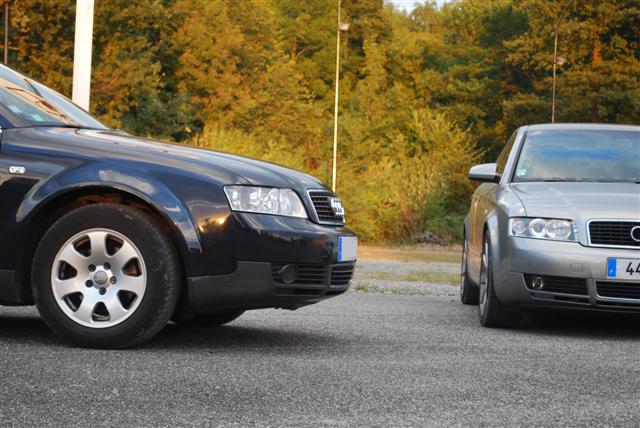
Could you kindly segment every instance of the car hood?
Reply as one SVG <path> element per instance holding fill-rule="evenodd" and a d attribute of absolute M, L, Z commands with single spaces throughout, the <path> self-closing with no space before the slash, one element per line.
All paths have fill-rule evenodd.
<path fill-rule="evenodd" d="M 204 175 L 221 184 L 247 184 L 302 189 L 326 187 L 317 179 L 307 174 L 271 163 L 206 149 L 177 144 L 170 144 L 133 136 L 123 132 L 80 129 L 56 128 L 43 129 L 42 132 L 48 133 L 50 137 L 57 138 L 66 149 L 79 153 L 85 153 L 103 159 L 112 159 L 139 163 L 160 165 L 164 168 L 180 169 L 192 174 Z"/>
<path fill-rule="evenodd" d="M 532 217 L 563 218 L 585 223 L 591 219 L 640 219 L 640 185 L 632 183 L 600 183 L 566 182 L 564 183 L 516 183 L 511 186 L 523 203 L 527 216 Z"/>

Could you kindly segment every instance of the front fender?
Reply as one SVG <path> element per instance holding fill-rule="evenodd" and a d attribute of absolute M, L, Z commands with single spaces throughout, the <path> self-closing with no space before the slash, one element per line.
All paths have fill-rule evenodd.
<path fill-rule="evenodd" d="M 510 188 L 509 186 L 502 186 L 497 189 L 495 203 L 491 212 L 487 215 L 486 222 L 487 230 L 491 239 L 494 286 L 496 294 L 500 300 L 505 301 L 508 294 L 507 286 L 508 282 L 509 258 L 509 221 L 510 217 L 517 217 L 527 215 L 520 200 Z"/>
<path fill-rule="evenodd" d="M 177 232 L 181 242 L 178 242 L 179 251 L 187 256 L 184 260 L 191 260 L 203 254 L 199 235 L 189 212 L 183 202 L 165 185 L 153 176 L 142 174 L 138 171 L 130 171 L 110 167 L 100 168 L 93 165 L 90 167 L 68 170 L 34 186 L 25 197 L 18 209 L 16 215 L 16 223 L 25 225 L 25 229 L 29 229 L 35 218 L 54 201 L 73 193 L 93 188 L 111 189 L 130 194 L 142 200 L 156 210 Z M 190 266 L 184 266 L 189 270 Z"/>

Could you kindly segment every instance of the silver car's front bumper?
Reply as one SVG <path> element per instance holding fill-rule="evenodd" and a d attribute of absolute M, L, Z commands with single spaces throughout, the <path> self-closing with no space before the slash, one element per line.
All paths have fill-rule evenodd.
<path fill-rule="evenodd" d="M 502 302 L 515 307 L 542 306 L 553 306 L 612 311 L 640 311 L 640 274 L 638 280 L 607 279 L 607 260 L 613 257 L 617 258 L 640 259 L 640 251 L 631 249 L 600 248 L 586 247 L 578 243 L 508 237 L 507 259 L 493 266 L 499 266 L 494 271 L 494 280 L 497 295 Z M 527 275 L 533 275 L 552 279 L 558 286 L 550 290 L 533 290 Z"/>

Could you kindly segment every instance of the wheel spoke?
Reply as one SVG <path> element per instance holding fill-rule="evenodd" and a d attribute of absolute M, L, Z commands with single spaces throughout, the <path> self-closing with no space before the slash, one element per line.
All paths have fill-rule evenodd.
<path fill-rule="evenodd" d="M 118 297 L 117 293 L 112 293 L 110 297 L 106 300 L 104 302 L 106 308 L 109 313 L 110 318 L 110 322 L 118 321 L 120 319 L 126 316 L 128 312 L 122 305 L 121 301 Z"/>
<path fill-rule="evenodd" d="M 68 244 L 64 249 L 58 258 L 58 261 L 63 261 L 71 266 L 79 272 L 83 270 L 88 264 L 88 259 L 78 252 L 72 244 Z"/>
<path fill-rule="evenodd" d="M 136 277 L 132 276 L 123 275 L 121 276 L 117 285 L 119 290 L 132 292 L 138 296 L 140 296 L 143 294 L 145 287 L 145 279 L 141 276 Z"/>
<path fill-rule="evenodd" d="M 126 266 L 132 259 L 136 259 L 138 257 L 138 253 L 132 245 L 125 241 L 121 247 L 117 252 L 108 258 L 110 260 L 111 268 L 115 273 L 121 274 Z"/>
<path fill-rule="evenodd" d="M 99 301 L 93 296 L 89 293 L 85 293 L 82 301 L 79 307 L 75 313 L 74 312 L 75 317 L 85 323 L 90 323 L 93 321 L 92 316 L 95 308 Z"/>
<path fill-rule="evenodd" d="M 54 290 L 57 295 L 61 298 L 74 293 L 82 292 L 84 289 L 83 285 L 79 279 L 76 277 L 71 279 L 63 280 L 58 278 L 54 279 Z"/>
<path fill-rule="evenodd" d="M 91 250 L 91 259 L 100 265 L 100 261 L 105 259 L 107 255 L 106 246 L 106 239 L 108 234 L 106 232 L 98 231 L 93 231 L 88 235 L 90 240 Z"/>

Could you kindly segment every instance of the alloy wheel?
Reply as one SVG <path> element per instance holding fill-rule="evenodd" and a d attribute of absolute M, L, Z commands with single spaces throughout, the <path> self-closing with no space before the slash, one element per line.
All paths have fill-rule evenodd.
<path fill-rule="evenodd" d="M 91 229 L 76 234 L 64 244 L 55 257 L 51 274 L 51 285 L 54 297 L 62 311 L 73 321 L 81 325 L 94 328 L 108 328 L 118 325 L 130 317 L 139 306 L 145 293 L 147 281 L 147 273 L 144 261 L 140 251 L 127 237 L 115 231 L 106 229 Z"/>

